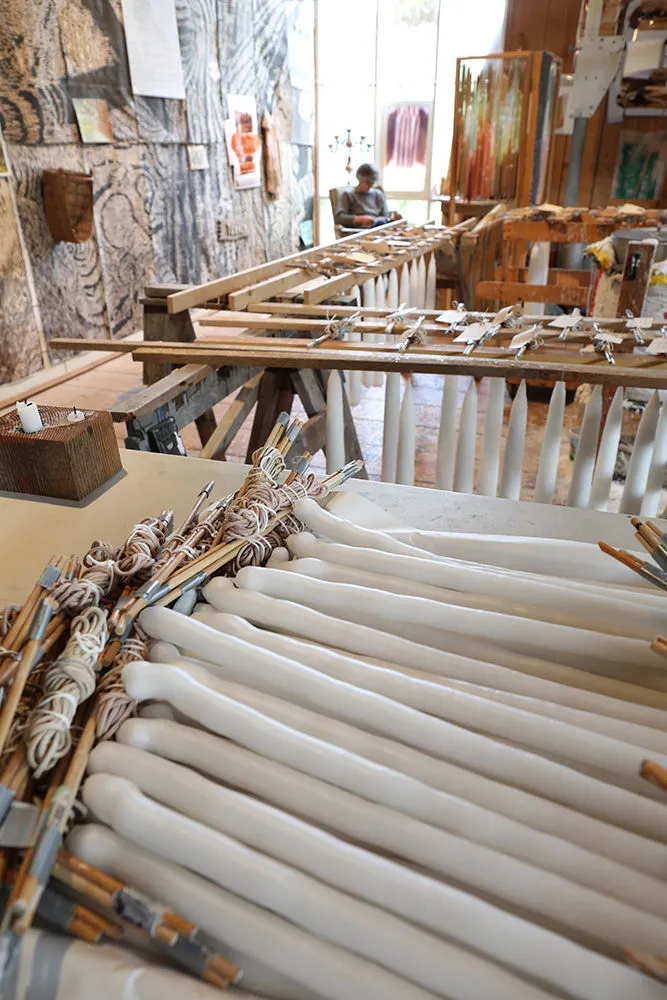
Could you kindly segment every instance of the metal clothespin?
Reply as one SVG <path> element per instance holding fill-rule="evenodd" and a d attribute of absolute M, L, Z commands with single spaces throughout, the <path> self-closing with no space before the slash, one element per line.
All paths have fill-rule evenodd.
<path fill-rule="evenodd" d="M 610 333 L 602 328 L 598 323 L 593 323 L 592 346 L 595 352 L 603 355 L 609 364 L 616 364 L 613 354 L 615 344 L 622 341 L 622 338 Z M 583 351 L 587 350 L 584 347 Z"/>
<path fill-rule="evenodd" d="M 515 359 L 520 359 L 527 351 L 543 345 L 543 338 L 540 336 L 543 332 L 543 328 L 540 324 L 536 324 L 531 327 L 515 335 L 509 346 L 510 349 L 516 349 Z"/>
<path fill-rule="evenodd" d="M 398 346 L 398 354 L 404 353 L 411 344 L 424 343 L 424 336 L 423 325 L 426 318 L 422 315 L 417 320 L 414 325 L 410 328 L 405 337 Z"/>
<path fill-rule="evenodd" d="M 327 325 L 325 328 L 325 333 L 319 337 L 313 339 L 308 345 L 308 347 L 314 347 L 328 340 L 342 340 L 349 331 L 353 329 L 356 323 L 361 317 L 360 310 L 351 315 L 340 319 L 336 319 L 332 317 L 327 317 Z"/>
<path fill-rule="evenodd" d="M 499 327 L 490 325 L 480 324 L 472 324 L 468 329 L 468 331 L 464 330 L 454 341 L 457 342 L 465 341 L 466 345 L 463 352 L 464 356 L 471 355 L 475 348 L 481 345 L 490 339 L 496 334 Z M 474 336 L 469 335 L 474 332 Z"/>
<path fill-rule="evenodd" d="M 558 339 L 565 341 L 569 330 L 575 330 L 580 324 L 583 317 L 579 309 L 575 308 L 572 313 L 556 317 L 549 325 L 552 328 L 557 328 L 562 329 Z"/>
<path fill-rule="evenodd" d="M 645 345 L 645 339 L 642 332 L 642 328 L 649 328 L 652 324 L 651 318 L 634 317 L 631 310 L 626 309 L 626 328 L 632 332 L 637 345 Z"/>
<path fill-rule="evenodd" d="M 386 317 L 385 333 L 391 334 L 395 325 L 398 323 L 403 322 L 407 317 L 412 315 L 417 312 L 416 307 L 407 307 L 407 303 L 401 303 L 397 309 Z"/>

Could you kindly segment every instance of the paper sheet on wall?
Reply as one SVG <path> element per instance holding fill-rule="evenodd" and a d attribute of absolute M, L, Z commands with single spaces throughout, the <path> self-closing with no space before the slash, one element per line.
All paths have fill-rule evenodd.
<path fill-rule="evenodd" d="M 122 0 L 122 6 L 132 89 L 135 95 L 179 99 L 186 99 L 176 16 L 175 0 Z"/>

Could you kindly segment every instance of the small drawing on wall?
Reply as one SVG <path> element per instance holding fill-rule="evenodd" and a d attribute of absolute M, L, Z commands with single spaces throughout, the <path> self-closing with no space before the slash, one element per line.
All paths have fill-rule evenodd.
<path fill-rule="evenodd" d="M 612 199 L 629 200 L 628 199 L 654 201 L 659 199 L 663 186 L 667 164 L 667 132 L 650 133 L 626 130 L 621 133 L 612 183 L 611 194 Z"/>
<path fill-rule="evenodd" d="M 83 144 L 91 144 L 112 143 L 114 139 L 109 107 L 105 100 L 94 98 L 73 98 L 72 102 Z"/>
<path fill-rule="evenodd" d="M 259 186 L 261 181 L 261 144 L 258 125 L 255 96 L 247 95 L 227 94 L 229 117 L 225 122 L 225 134 L 229 161 L 233 171 L 235 188 L 249 188 Z"/>

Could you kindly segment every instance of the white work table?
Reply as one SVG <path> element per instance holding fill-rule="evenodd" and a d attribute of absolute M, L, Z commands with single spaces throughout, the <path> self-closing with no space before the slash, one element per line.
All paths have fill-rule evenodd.
<path fill-rule="evenodd" d="M 83 554 L 95 537 L 119 545 L 135 523 L 147 516 L 155 516 L 165 509 L 174 509 L 176 522 L 186 514 L 198 491 L 211 479 L 216 483 L 215 497 L 235 491 L 244 480 L 247 469 L 244 465 L 123 450 L 121 456 L 126 474 L 84 508 L 40 499 L 18 499 L 0 495 L 0 604 L 21 603 L 52 555 Z M 594 542 L 600 539 L 621 547 L 637 548 L 628 516 L 358 480 L 348 482 L 344 488 L 358 492 L 407 524 L 424 529 L 552 537 Z"/>

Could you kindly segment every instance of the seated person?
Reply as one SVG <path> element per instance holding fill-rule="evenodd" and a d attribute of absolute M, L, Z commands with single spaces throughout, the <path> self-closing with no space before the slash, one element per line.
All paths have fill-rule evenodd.
<path fill-rule="evenodd" d="M 356 187 L 346 187 L 339 196 L 334 215 L 334 220 L 337 225 L 349 228 L 367 228 L 384 224 L 402 218 L 398 213 L 389 211 L 384 192 L 375 186 L 379 180 L 379 171 L 374 164 L 364 163 L 355 171 L 358 182 Z"/>

